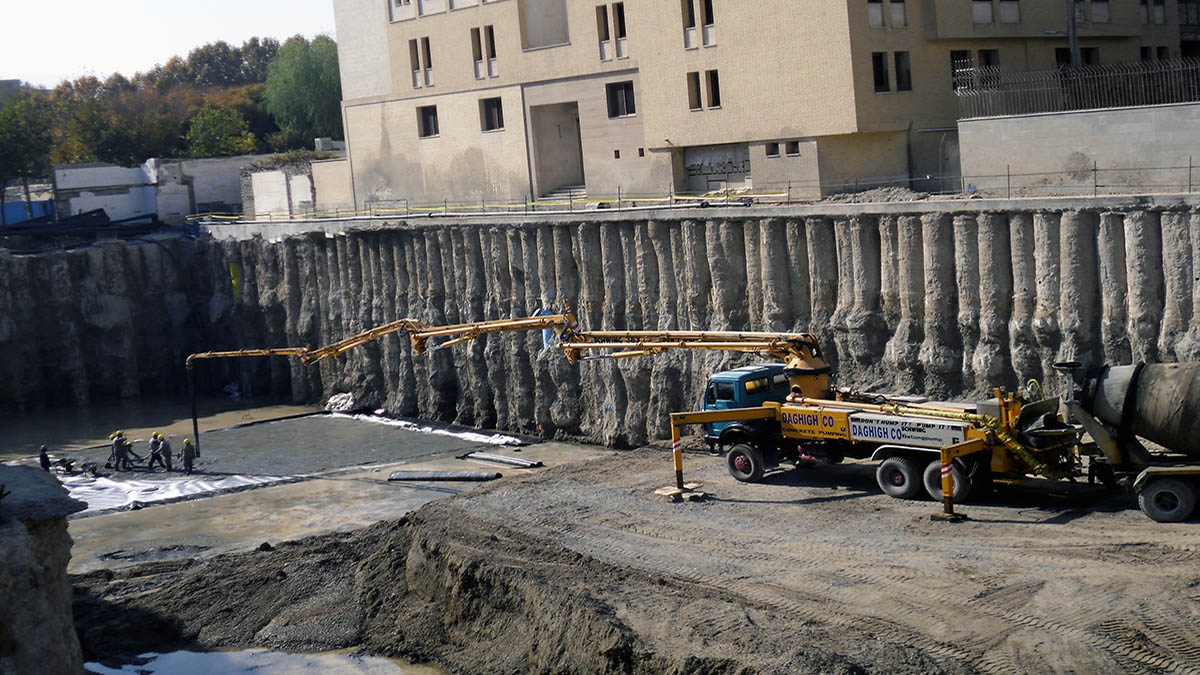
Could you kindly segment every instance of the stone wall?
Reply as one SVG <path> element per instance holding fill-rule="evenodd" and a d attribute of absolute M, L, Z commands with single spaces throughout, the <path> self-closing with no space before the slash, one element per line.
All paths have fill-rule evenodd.
<path fill-rule="evenodd" d="M 1200 360 L 1200 212 L 1184 200 L 1124 204 L 1090 200 L 1048 203 L 989 203 L 854 205 L 772 210 L 704 210 L 546 218 L 537 222 L 432 220 L 347 230 L 347 222 L 277 240 L 233 238 L 237 227 L 213 228 L 225 238 L 160 246 L 113 244 L 83 251 L 28 257 L 0 256 L 0 278 L 46 279 L 53 298 L 0 290 L 0 302 L 15 307 L 0 317 L 0 376 L 22 384 L 0 391 L 0 405 L 27 406 L 89 374 L 67 391 L 81 401 L 101 395 L 136 395 L 164 381 L 182 386 L 182 359 L 188 350 L 320 345 L 405 316 L 443 324 L 529 315 L 556 294 L 572 300 L 584 329 L 734 329 L 812 331 L 825 345 L 841 386 L 890 388 L 942 397 L 970 396 L 1032 377 L 1049 378 L 1055 361 L 1106 362 Z M 667 436 L 667 412 L 697 406 L 707 373 L 754 358 L 684 352 L 651 358 L 568 365 L 557 350 L 542 351 L 540 334 L 499 336 L 417 357 L 401 336 L 390 337 L 309 369 L 281 359 L 203 364 L 210 387 L 239 378 L 243 391 L 270 392 L 308 400 L 352 390 L 361 403 L 409 416 L 629 445 Z M 171 330 L 148 341 L 137 329 L 143 308 L 167 308 Z M 187 271 L 170 269 L 165 252 L 173 248 Z M 242 281 L 234 288 L 231 265 Z M 89 346 L 101 334 L 106 346 Z"/>

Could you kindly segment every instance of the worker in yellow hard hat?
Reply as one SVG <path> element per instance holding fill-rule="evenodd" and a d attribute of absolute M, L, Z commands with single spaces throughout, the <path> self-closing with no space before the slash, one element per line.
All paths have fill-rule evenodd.
<path fill-rule="evenodd" d="M 173 451 L 168 439 L 163 434 L 159 433 L 157 437 L 160 443 L 160 449 L 162 457 L 165 462 L 166 470 L 169 472 L 173 471 L 172 459 Z"/>
<path fill-rule="evenodd" d="M 153 432 L 148 443 L 150 454 L 147 470 L 153 471 L 155 463 L 161 464 L 166 470 L 166 464 L 161 454 L 161 445 L 160 434 Z"/>
<path fill-rule="evenodd" d="M 189 438 L 184 440 L 182 452 L 184 463 L 184 473 L 189 475 L 192 473 L 195 459 L 199 454 L 193 445 L 191 439 Z"/>

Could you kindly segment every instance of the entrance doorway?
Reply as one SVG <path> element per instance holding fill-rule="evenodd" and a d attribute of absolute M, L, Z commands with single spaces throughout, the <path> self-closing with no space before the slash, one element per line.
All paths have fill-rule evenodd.
<path fill-rule="evenodd" d="M 530 108 L 535 184 L 535 190 L 539 196 L 544 196 L 562 188 L 584 186 L 585 180 L 579 111 L 577 101 L 550 105 L 534 106 Z"/>

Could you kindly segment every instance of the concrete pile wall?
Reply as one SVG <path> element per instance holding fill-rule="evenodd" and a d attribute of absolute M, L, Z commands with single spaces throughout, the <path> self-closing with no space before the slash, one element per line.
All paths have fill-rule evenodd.
<path fill-rule="evenodd" d="M 141 338 L 125 335 L 118 351 L 147 372 L 177 372 L 187 349 L 323 344 L 405 316 L 438 325 L 526 315 L 546 305 L 552 292 L 572 300 L 584 329 L 734 329 L 808 331 L 819 336 L 842 386 L 895 389 L 944 397 L 980 394 L 1000 385 L 1014 387 L 1026 377 L 1049 378 L 1055 361 L 1106 362 L 1200 360 L 1200 213 L 1187 204 L 1124 206 L 1072 202 L 1067 210 L 991 210 L 988 204 L 847 206 L 771 211 L 694 211 L 643 218 L 620 214 L 526 223 L 432 222 L 266 239 L 226 239 L 189 244 L 188 284 L 160 296 L 165 307 L 186 302 L 192 312 L 171 318 L 176 332 L 140 350 Z M 757 359 L 723 354 L 681 353 L 650 358 L 569 365 L 557 350 L 542 350 L 539 334 L 502 335 L 423 356 L 413 356 L 404 337 L 390 337 L 313 368 L 278 359 L 204 365 L 210 386 L 238 378 L 244 392 L 281 394 L 309 400 L 353 390 L 361 403 L 408 416 L 631 445 L 666 436 L 667 412 L 697 406 L 707 373 Z M 51 364 L 12 352 L 11 346 L 44 337 L 21 338 L 25 318 L 0 331 L 0 375 L 36 368 L 45 376 L 110 353 L 84 350 L 72 362 Z M 104 252 L 65 253 L 66 259 L 130 260 L 153 252 L 112 243 Z M 121 283 L 107 280 L 100 302 L 120 305 Z M 31 272 L 73 263 L 59 261 L 24 265 Z M 0 257 L 0 274 L 12 274 L 11 258 Z M 149 293 L 149 277 L 126 288 Z M 231 264 L 242 280 L 237 290 L 231 282 Z M 89 332 L 68 322 L 64 331 Z"/>

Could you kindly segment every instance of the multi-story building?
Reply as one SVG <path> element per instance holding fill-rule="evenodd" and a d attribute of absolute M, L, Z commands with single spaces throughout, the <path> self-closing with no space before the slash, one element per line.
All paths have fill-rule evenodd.
<path fill-rule="evenodd" d="M 950 173 L 956 170 L 954 62 L 1046 69 L 1071 58 L 1067 43 L 1068 3 L 1055 0 L 428 0 L 335 0 L 347 139 L 355 203 L 403 199 L 433 202 L 535 198 L 565 186 L 585 185 L 590 196 L 659 195 L 746 186 L 781 190 L 790 183 L 795 196 L 811 196 L 849 185 Z M 1074 0 L 1082 62 L 1110 63 L 1179 55 L 1180 41 L 1177 0 Z"/>

